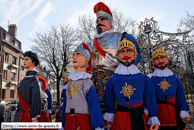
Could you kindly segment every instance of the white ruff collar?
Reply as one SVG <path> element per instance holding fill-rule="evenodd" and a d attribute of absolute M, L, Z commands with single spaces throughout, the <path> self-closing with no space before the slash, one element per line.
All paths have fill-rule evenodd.
<path fill-rule="evenodd" d="M 157 69 L 153 72 L 152 77 L 154 76 L 159 77 L 163 77 L 172 76 L 173 74 L 173 73 L 170 69 L 166 68 L 163 70 L 156 68 Z"/>
<path fill-rule="evenodd" d="M 115 32 L 114 30 L 108 30 L 104 32 L 103 32 L 100 34 L 95 34 L 94 36 L 95 38 L 99 38 L 103 37 L 107 35 Z"/>
<path fill-rule="evenodd" d="M 128 67 L 120 63 L 117 67 L 115 71 L 115 73 L 123 75 L 131 75 L 129 74 L 133 75 L 141 72 L 140 71 L 134 64 L 133 64 L 129 66 Z"/>
<path fill-rule="evenodd" d="M 89 79 L 93 76 L 91 74 L 84 72 L 77 71 L 73 72 L 73 73 L 69 75 L 69 79 L 72 80 L 86 79 L 89 78 Z"/>

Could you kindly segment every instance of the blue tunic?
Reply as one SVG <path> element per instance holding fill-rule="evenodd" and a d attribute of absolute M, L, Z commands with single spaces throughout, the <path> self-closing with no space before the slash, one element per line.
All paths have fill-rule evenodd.
<path fill-rule="evenodd" d="M 145 75 L 141 73 L 137 73 L 139 74 L 130 75 L 126 76 L 127 75 L 114 74 L 107 82 L 105 92 L 105 107 L 107 112 L 109 113 L 113 113 L 115 112 L 115 108 L 114 101 L 115 100 L 123 106 L 126 107 L 130 108 L 135 104 L 143 102 L 145 106 L 148 110 L 151 117 L 156 117 L 157 115 L 157 105 L 155 96 L 154 89 L 149 78 Z M 126 98 L 129 98 L 129 96 L 124 94 L 127 93 L 122 90 L 127 90 L 127 89 L 134 92 L 130 94 L 130 103 L 129 107 L 126 103 Z"/>
<path fill-rule="evenodd" d="M 172 98 L 175 97 L 175 102 L 178 106 L 180 109 L 181 110 L 189 111 L 189 107 L 186 100 L 185 95 L 183 88 L 183 87 L 180 81 L 176 76 L 172 75 L 173 76 L 163 77 L 157 77 L 153 76 L 151 79 L 152 83 L 153 83 L 156 95 L 156 98 L 159 99 L 166 101 L 167 101 Z M 167 87 L 162 89 L 162 88 L 160 84 L 162 84 L 165 83 Z"/>

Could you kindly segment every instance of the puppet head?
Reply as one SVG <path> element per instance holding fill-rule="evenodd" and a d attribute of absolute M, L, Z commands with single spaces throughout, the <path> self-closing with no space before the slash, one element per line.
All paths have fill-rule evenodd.
<path fill-rule="evenodd" d="M 97 3 L 94 7 L 94 13 L 95 13 L 97 18 L 96 21 L 96 25 L 97 23 L 96 27 L 98 34 L 99 34 L 105 31 L 110 30 L 111 30 L 112 26 L 113 20 L 112 12 L 110 11 L 109 7 L 102 2 Z"/>
<path fill-rule="evenodd" d="M 135 60 L 135 53 L 137 52 L 135 44 L 128 40 L 124 39 L 125 40 L 122 40 L 118 46 L 117 51 L 117 59 L 118 61 L 126 66 L 130 66 Z"/>
<path fill-rule="evenodd" d="M 168 56 L 166 52 L 160 49 L 156 49 L 153 54 L 152 57 L 151 63 L 152 61 L 154 65 L 154 66 L 160 69 L 164 70 L 167 66 L 168 60 Z"/>
<path fill-rule="evenodd" d="M 91 71 L 92 67 L 91 66 L 92 53 L 91 53 L 88 45 L 84 43 L 83 43 L 79 45 L 76 49 L 73 54 L 73 66 L 75 69 L 80 68 L 87 68 L 86 71 L 86 72 Z"/>

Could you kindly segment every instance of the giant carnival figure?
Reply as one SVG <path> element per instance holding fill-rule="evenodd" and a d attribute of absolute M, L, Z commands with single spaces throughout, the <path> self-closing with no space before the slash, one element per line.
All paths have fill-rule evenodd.
<path fill-rule="evenodd" d="M 18 107 L 15 113 L 14 117 L 13 122 L 38 122 L 38 118 L 40 117 L 41 113 L 41 87 L 39 84 L 38 72 L 39 73 L 35 68 L 39 63 L 39 61 L 37 56 L 34 52 L 28 51 L 23 54 L 24 60 L 24 68 L 28 69 L 27 70 L 26 74 L 23 80 L 18 84 L 17 89 L 19 100 Z"/>
<path fill-rule="evenodd" d="M 39 122 L 51 122 L 51 113 L 52 101 L 52 97 L 50 92 L 47 87 L 46 80 L 47 74 L 44 72 L 39 71 L 39 79 L 42 89 L 41 93 L 42 101 L 42 106 L 41 115 L 39 119 Z"/>
<path fill-rule="evenodd" d="M 152 56 L 152 61 L 154 65 L 156 68 L 152 75 L 151 79 L 152 83 L 154 86 L 157 102 L 158 108 L 158 118 L 161 124 L 159 129 L 162 130 L 167 130 L 186 129 L 185 126 L 186 126 L 185 122 L 188 122 L 190 119 L 189 114 L 185 111 L 189 111 L 189 107 L 186 100 L 185 95 L 182 84 L 181 83 L 179 79 L 175 76 L 171 70 L 167 68 L 168 62 L 168 56 L 166 52 L 160 49 L 156 49 L 158 50 L 155 50 Z"/>
<path fill-rule="evenodd" d="M 62 127 L 64 127 L 65 115 L 64 111 L 65 111 L 65 107 L 63 107 L 64 97 L 66 96 L 66 93 L 68 81 L 68 76 L 69 74 L 64 72 L 62 73 L 63 85 L 64 85 L 62 89 L 61 96 L 61 107 L 59 111 L 56 115 L 57 115 L 57 116 L 56 120 L 57 118 L 56 122 L 62 122 Z M 63 115 L 61 115 L 61 111 L 63 111 Z M 64 110 L 61 109 L 63 108 Z"/>
<path fill-rule="evenodd" d="M 69 75 L 69 82 L 67 86 L 66 94 L 64 97 L 64 99 L 61 114 L 61 118 L 65 113 L 64 126 L 64 130 L 79 130 L 99 130 L 103 129 L 103 119 L 102 115 L 98 98 L 95 90 L 93 87 L 93 83 L 91 79 L 92 75 L 91 76 L 88 72 L 91 68 L 91 61 L 92 55 L 89 48 L 86 44 L 83 43 L 77 47 L 73 54 L 73 67 L 75 68 L 75 72 Z M 88 69 L 85 68 L 87 67 Z"/>
<path fill-rule="evenodd" d="M 106 112 L 103 117 L 106 121 L 106 125 L 112 123 L 111 130 L 148 130 L 147 124 L 150 125 L 150 130 L 157 130 L 160 123 L 157 117 L 157 105 L 155 97 L 154 89 L 151 83 L 150 78 L 140 72 L 140 70 L 135 66 L 133 62 L 135 59 L 135 55 L 137 52 L 138 45 L 134 44 L 134 41 L 129 39 L 128 40 L 124 39 L 120 43 L 118 47 L 117 54 L 116 54 L 119 64 L 116 69 L 113 76 L 107 81 L 106 86 L 104 99 L 105 103 Z M 146 117 L 144 114 L 144 104 L 146 108 L 147 108 L 151 118 L 147 121 Z M 116 112 L 115 114 L 115 106 L 114 99 L 117 103 Z"/>
<path fill-rule="evenodd" d="M 94 7 L 94 12 L 96 15 L 96 26 L 97 34 L 94 35 L 94 40 L 88 44 L 90 48 L 93 55 L 92 64 L 93 69 L 91 73 L 93 75 L 92 80 L 93 80 L 100 103 L 104 103 L 104 92 L 107 80 L 114 74 L 115 69 L 118 64 L 118 62 L 115 57 L 116 51 L 116 49 L 119 43 L 124 39 L 128 39 L 136 45 L 137 45 L 137 41 L 136 40 L 132 35 L 125 32 L 116 32 L 114 31 L 113 22 L 114 19 L 112 13 L 109 8 L 108 6 L 101 2 L 98 2 Z M 138 46 L 137 49 L 137 57 L 135 61 L 131 61 L 136 65 L 140 60 L 141 55 L 140 54 L 140 50 Z"/>

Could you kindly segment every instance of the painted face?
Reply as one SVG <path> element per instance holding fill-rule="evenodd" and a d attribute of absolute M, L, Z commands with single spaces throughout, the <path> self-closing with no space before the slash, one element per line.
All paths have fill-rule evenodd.
<path fill-rule="evenodd" d="M 135 58 L 135 51 L 134 53 L 133 49 L 129 48 L 124 48 L 120 50 L 119 49 L 118 56 L 118 60 L 124 62 L 128 62 L 126 61 L 130 62 L 134 60 Z"/>
<path fill-rule="evenodd" d="M 84 65 L 85 61 L 86 61 L 86 57 L 83 55 L 84 54 L 79 51 L 76 51 L 73 55 L 73 67 L 75 68 L 82 67 L 80 66 Z"/>
<path fill-rule="evenodd" d="M 63 77 L 63 84 L 65 84 L 66 83 L 68 79 L 65 77 Z"/>
<path fill-rule="evenodd" d="M 155 66 L 162 67 L 160 66 L 165 66 L 167 63 L 167 57 L 166 56 L 162 56 L 158 55 L 160 56 L 155 57 L 153 61 Z"/>
<path fill-rule="evenodd" d="M 32 64 L 32 61 L 29 57 L 25 56 L 24 59 L 24 68 L 29 69 L 27 68 L 35 67 L 34 63 L 35 65 L 34 61 Z"/>
<path fill-rule="evenodd" d="M 155 66 L 151 65 L 151 70 L 155 70 L 157 68 Z"/>
<path fill-rule="evenodd" d="M 103 16 L 96 19 L 98 20 L 96 21 L 97 25 L 96 28 L 101 27 L 102 28 L 102 32 L 106 31 L 106 30 L 108 26 L 108 21 L 106 17 Z M 109 30 L 112 28 L 108 29 Z"/>

